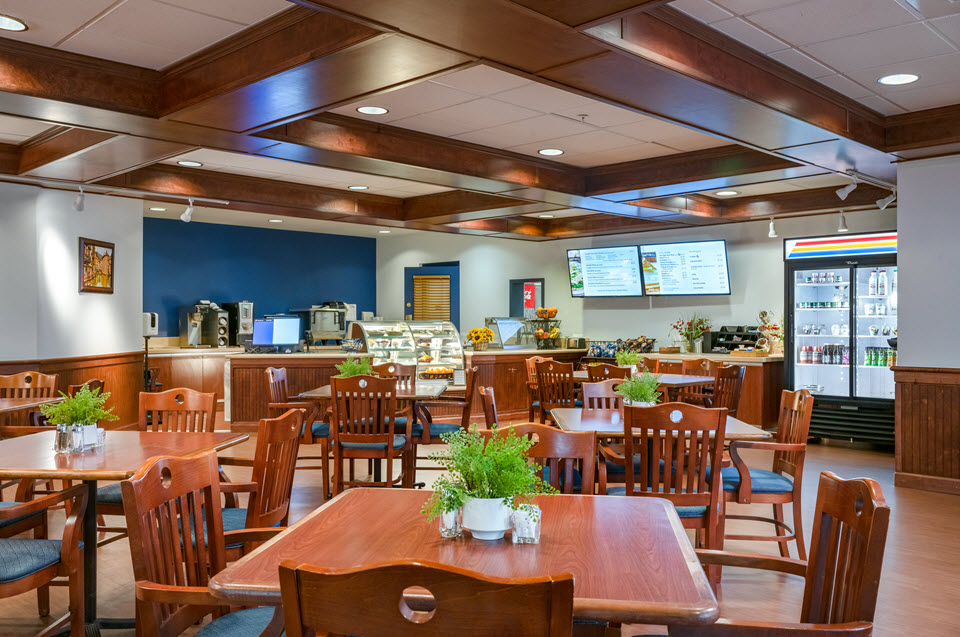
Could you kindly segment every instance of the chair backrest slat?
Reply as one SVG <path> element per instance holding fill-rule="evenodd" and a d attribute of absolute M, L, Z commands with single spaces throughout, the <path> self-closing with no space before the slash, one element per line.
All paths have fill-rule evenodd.
<path fill-rule="evenodd" d="M 885 502 L 880 486 L 876 481 L 864 478 L 843 480 L 831 472 L 823 472 L 820 478 L 804 597 L 800 622 L 831 624 L 859 621 L 873 622 L 890 511 Z"/>
<path fill-rule="evenodd" d="M 698 358 L 696 359 L 683 359 L 681 366 L 681 374 L 685 375 L 706 376 L 714 376 L 719 368 L 722 366 L 722 363 L 704 358 Z"/>
<path fill-rule="evenodd" d="M 564 493 L 569 494 L 574 493 L 574 460 L 580 465 L 582 494 L 593 494 L 595 467 L 597 458 L 596 445 L 596 435 L 592 432 L 566 432 L 549 426 L 530 423 L 481 431 L 488 440 L 494 436 L 506 436 L 511 429 L 519 436 L 524 436 L 535 439 L 535 443 L 528 452 L 528 458 L 542 467 L 549 467 L 549 484 Z M 560 481 L 560 461 L 563 461 L 563 485 Z"/>
<path fill-rule="evenodd" d="M 609 379 L 604 381 L 583 383 L 581 389 L 583 398 L 584 408 L 589 409 L 619 409 L 622 404 L 622 397 L 614 391 L 617 386 L 624 382 L 623 379 Z"/>
<path fill-rule="evenodd" d="M 574 385 L 574 364 L 549 360 L 536 363 L 538 391 L 542 410 L 550 410 L 556 408 L 565 408 L 574 407 L 575 396 Z"/>
<path fill-rule="evenodd" d="M 809 436 L 809 430 L 814 400 L 809 391 L 801 389 L 793 392 L 784 389 L 781 394 L 780 413 L 778 421 L 777 439 L 778 443 L 795 444 L 806 444 Z M 781 474 L 785 473 L 795 477 L 802 473 L 803 462 L 805 451 L 778 451 L 774 452 L 773 470 Z"/>
<path fill-rule="evenodd" d="M 640 364 L 639 371 L 645 370 L 651 373 L 659 373 L 660 361 L 658 358 L 648 357 L 643 357 Z"/>
<path fill-rule="evenodd" d="M 621 367 L 604 363 L 597 365 L 587 365 L 588 378 L 589 382 L 598 382 L 611 379 L 629 379 L 631 376 L 631 369 L 628 367 Z"/>
<path fill-rule="evenodd" d="M 288 386 L 287 373 L 285 368 L 280 368 L 268 367 L 265 371 L 266 384 L 268 399 L 268 403 L 283 403 L 289 401 L 289 390 Z"/>
<path fill-rule="evenodd" d="M 481 397 L 484 413 L 486 425 L 488 429 L 499 423 L 497 412 L 494 393 L 494 389 L 490 387 L 479 386 L 479 393 Z"/>
<path fill-rule="evenodd" d="M 14 399 L 21 398 L 48 398 L 54 396 L 58 374 L 44 374 L 33 370 L 10 375 L 0 375 L 0 398 Z"/>
<path fill-rule="evenodd" d="M 465 377 L 464 404 L 462 408 L 460 426 L 464 429 L 468 429 L 471 423 L 471 417 L 472 407 L 476 389 L 476 382 L 478 374 L 478 367 L 474 367 L 465 369 Z"/>
<path fill-rule="evenodd" d="M 260 419 L 251 480 L 259 486 L 248 502 L 246 528 L 264 528 L 271 527 L 288 519 L 292 488 L 304 417 L 304 411 L 292 408 L 278 418 Z"/>
<path fill-rule="evenodd" d="M 730 415 L 736 415 L 746 368 L 738 365 L 725 365 L 716 369 L 711 406 L 715 408 L 725 407 Z"/>
<path fill-rule="evenodd" d="M 417 367 L 414 363 L 409 365 L 393 362 L 388 362 L 372 366 L 373 372 L 383 378 L 396 378 L 398 382 L 398 388 L 412 389 L 415 387 L 417 374 Z"/>
<path fill-rule="evenodd" d="M 186 388 L 175 388 L 162 392 L 141 392 L 139 396 L 139 428 L 144 431 L 197 432 L 211 432 L 215 431 L 216 393 L 205 393 Z"/>
<path fill-rule="evenodd" d="M 571 637 L 573 627 L 573 578 L 571 574 L 509 579 L 491 578 L 451 566 L 424 562 L 401 561 L 339 571 L 331 571 L 286 561 L 280 564 L 280 583 L 286 634 L 290 637 L 302 637 L 313 632 L 352 635 L 388 634 L 394 637 L 479 637 L 499 634 L 514 637 Z"/>
<path fill-rule="evenodd" d="M 341 442 L 388 443 L 388 449 L 392 449 L 392 437 L 394 433 L 395 416 L 397 409 L 397 379 L 368 375 L 360 375 L 343 378 L 336 376 L 331 378 L 333 417 L 338 427 L 336 434 Z"/>

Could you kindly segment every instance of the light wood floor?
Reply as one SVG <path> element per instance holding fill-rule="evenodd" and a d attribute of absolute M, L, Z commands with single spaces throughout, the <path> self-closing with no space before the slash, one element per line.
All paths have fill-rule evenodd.
<path fill-rule="evenodd" d="M 893 487 L 893 458 L 891 454 L 811 444 L 808 452 L 804 486 L 804 524 L 808 538 L 811 529 L 819 471 L 830 470 L 844 477 L 868 476 L 880 482 L 892 513 L 876 618 L 876 637 L 899 637 L 903 636 L 944 637 L 960 635 L 960 605 L 956 580 L 960 565 L 960 497 Z M 723 616 L 775 621 L 797 621 L 803 590 L 801 579 L 726 567 L 723 574 L 721 597 Z M 133 613 L 133 584 L 128 543 L 124 540 L 100 549 L 99 606 L 102 617 L 131 617 Z M 29 637 L 46 624 L 36 616 L 36 595 L 31 593 L 0 601 L 0 637 Z M 299 519 L 320 503 L 319 471 L 298 473 L 294 489 L 293 520 Z M 66 607 L 66 589 L 54 588 L 51 594 L 51 617 L 62 615 Z M 728 542 L 726 549 L 775 553 L 774 544 Z M 624 634 L 665 634 L 663 627 L 629 627 Z M 252 456 L 253 441 L 225 453 Z M 769 461 L 763 454 L 747 458 L 753 466 L 764 468 Z M 247 479 L 249 471 L 232 467 L 231 479 Z M 52 523 L 54 538 L 62 521 L 62 512 L 55 512 Z M 107 631 L 106 636 L 132 636 L 134 631 Z M 423 472 L 419 478 L 431 482 L 437 472 Z M 730 523 L 731 532 L 748 528 Z M 731 511 L 749 508 L 731 504 Z M 9 489 L 4 495 L 8 501 L 13 495 Z"/>

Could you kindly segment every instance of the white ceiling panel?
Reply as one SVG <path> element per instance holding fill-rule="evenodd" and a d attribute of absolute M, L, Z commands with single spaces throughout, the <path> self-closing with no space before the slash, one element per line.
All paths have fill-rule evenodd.
<path fill-rule="evenodd" d="M 481 98 L 426 113 L 416 115 L 392 122 L 393 125 L 442 136 L 453 136 L 484 128 L 493 127 L 538 116 L 539 112 L 518 106 L 485 98 Z"/>
<path fill-rule="evenodd" d="M 582 115 L 587 116 L 582 121 L 593 126 L 604 128 L 625 124 L 650 120 L 651 118 L 636 112 L 597 101 L 592 101 L 588 104 L 582 104 L 571 108 L 554 110 L 553 113 L 572 119 L 581 120 Z"/>
<path fill-rule="evenodd" d="M 894 0 L 805 0 L 800 2 L 751 14 L 749 18 L 751 22 L 795 45 L 804 45 L 851 36 L 894 26 L 907 24 L 915 21 L 914 17 Z"/>
<path fill-rule="evenodd" d="M 944 55 L 956 50 L 921 22 L 910 24 L 814 44 L 804 47 L 805 51 L 827 64 L 845 73 L 933 56 Z"/>
<path fill-rule="evenodd" d="M 29 29 L 24 32 L 2 32 L 7 39 L 52 47 L 76 30 L 92 20 L 115 4 L 117 0 L 85 0 L 81 2 L 65 2 L 61 0 L 6 0 L 0 4 L 0 12 L 21 19 L 27 23 Z"/>
<path fill-rule="evenodd" d="M 740 15 L 748 15 L 757 12 L 771 9 L 791 4 L 796 4 L 799 0 L 712 0 L 712 2 L 724 8 L 732 13 Z"/>
<path fill-rule="evenodd" d="M 432 80 L 433 82 L 481 96 L 487 96 L 523 86 L 529 83 L 528 79 L 485 65 L 478 65 L 468 69 L 448 74 Z"/>
<path fill-rule="evenodd" d="M 12 144 L 18 144 L 46 130 L 51 127 L 49 124 L 21 118 L 0 115 L 0 142 Z"/>
<path fill-rule="evenodd" d="M 865 106 L 883 115 L 888 116 L 905 113 L 907 110 L 878 95 L 872 95 L 856 100 Z"/>
<path fill-rule="evenodd" d="M 708 0 L 676 0 L 669 5 L 684 12 L 702 22 L 708 24 L 729 18 L 734 16 L 731 12 Z"/>
<path fill-rule="evenodd" d="M 922 87 L 911 90 L 906 90 L 886 98 L 909 111 L 923 110 L 937 107 L 943 104 L 960 104 L 960 83 L 951 82 L 930 87 Z"/>
<path fill-rule="evenodd" d="M 735 17 L 710 24 L 713 28 L 763 53 L 769 53 L 787 48 L 788 44 L 743 19 Z"/>
<path fill-rule="evenodd" d="M 544 213 L 533 213 L 522 216 L 533 218 L 540 218 L 541 214 L 551 215 L 551 218 L 564 218 L 586 216 L 600 214 L 593 211 L 590 211 L 581 209 L 572 208 L 568 209 L 556 210 Z"/>
<path fill-rule="evenodd" d="M 939 84 L 960 82 L 960 52 L 956 52 L 941 56 L 937 56 L 848 73 L 850 78 L 866 86 L 870 86 L 875 92 L 895 100 L 897 94 L 906 91 L 910 91 Z M 882 76 L 897 73 L 912 73 L 918 75 L 920 79 L 914 83 L 896 86 L 889 86 L 877 83 Z"/>
<path fill-rule="evenodd" d="M 960 47 L 960 13 L 931 21 L 928 23 L 945 36 L 952 42 L 954 46 Z M 960 1 L 954 4 L 957 11 L 960 12 Z"/>
<path fill-rule="evenodd" d="M 769 57 L 797 71 L 815 79 L 835 74 L 834 70 L 819 62 L 815 59 L 799 50 L 790 48 L 771 53 Z"/>
<path fill-rule="evenodd" d="M 569 161 L 570 164 L 581 167 L 593 167 L 659 157 L 676 154 L 676 150 L 656 143 L 640 143 L 627 146 L 584 154 L 572 155 Z"/>
<path fill-rule="evenodd" d="M 555 112 L 592 103 L 594 100 L 580 95 L 535 82 L 528 82 L 526 85 L 496 94 L 498 100 L 545 112 Z"/>
<path fill-rule="evenodd" d="M 257 23 L 274 14 L 289 8 L 292 4 L 286 0 L 155 0 L 159 3 L 178 6 L 199 13 L 247 26 Z"/>
<path fill-rule="evenodd" d="M 498 148 L 505 148 L 533 142 L 578 134 L 593 131 L 592 127 L 577 121 L 555 115 L 549 114 L 537 117 L 456 136 L 457 139 Z"/>
<path fill-rule="evenodd" d="M 867 89 L 856 82 L 843 75 L 832 75 L 830 76 L 818 78 L 819 82 L 847 96 L 855 99 L 868 96 L 872 94 L 871 90 Z"/>
<path fill-rule="evenodd" d="M 333 113 L 384 123 L 392 122 L 419 114 L 437 110 L 475 99 L 475 95 L 430 81 L 406 87 L 335 109 Z M 357 112 L 357 108 L 363 106 L 376 106 L 387 108 L 389 112 L 383 115 L 367 115 Z"/>

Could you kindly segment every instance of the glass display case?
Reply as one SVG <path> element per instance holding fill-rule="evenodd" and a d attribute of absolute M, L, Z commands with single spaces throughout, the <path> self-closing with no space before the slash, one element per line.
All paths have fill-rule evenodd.
<path fill-rule="evenodd" d="M 417 365 L 418 378 L 424 379 L 452 381 L 454 370 L 464 369 L 464 356 L 459 333 L 452 322 L 438 320 L 434 321 L 356 321 L 351 326 L 351 338 L 363 339 L 365 344 L 363 351 L 373 354 L 373 364 L 392 362 L 408 365 Z"/>
<path fill-rule="evenodd" d="M 484 325 L 493 332 L 494 338 L 489 347 L 496 349 L 514 349 L 528 347 L 532 342 L 532 333 L 528 326 L 527 318 L 511 318 L 487 317 Z"/>

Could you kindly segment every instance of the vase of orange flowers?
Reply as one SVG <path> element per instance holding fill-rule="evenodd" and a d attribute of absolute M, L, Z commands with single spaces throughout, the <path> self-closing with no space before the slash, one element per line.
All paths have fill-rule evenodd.
<path fill-rule="evenodd" d="M 690 319 L 686 320 L 681 316 L 671 327 L 672 331 L 675 331 L 681 340 L 686 353 L 702 353 L 704 333 L 710 330 L 709 320 L 698 313 L 694 313 Z"/>
<path fill-rule="evenodd" d="M 486 327 L 470 329 L 466 337 L 472 344 L 474 351 L 484 351 L 488 348 L 488 343 L 493 340 L 494 335 L 492 330 Z"/>

